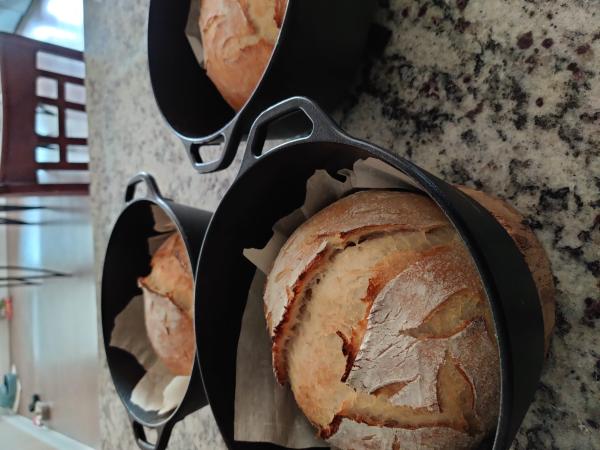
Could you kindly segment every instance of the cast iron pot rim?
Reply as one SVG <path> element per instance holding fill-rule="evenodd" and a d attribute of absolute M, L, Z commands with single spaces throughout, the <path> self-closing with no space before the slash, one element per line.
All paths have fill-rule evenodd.
<path fill-rule="evenodd" d="M 158 99 L 155 93 L 155 83 L 148 57 L 147 67 L 150 77 L 150 82 L 155 100 L 161 115 L 173 133 L 187 145 L 208 144 L 215 142 L 222 137 L 226 138 L 237 132 L 239 119 L 247 114 L 247 108 L 249 104 L 255 101 L 257 91 L 262 87 L 263 81 L 271 72 L 274 59 L 278 57 L 280 50 L 279 40 L 289 19 L 288 16 L 289 4 L 298 0 L 287 0 L 283 17 L 273 48 L 267 64 L 252 92 L 241 108 L 237 111 L 230 106 L 234 114 L 232 118 L 221 127 L 215 131 L 207 135 L 193 135 L 183 133 L 176 129 L 167 115 L 163 112 L 163 108 Z M 202 70 L 207 70 L 199 65 Z M 147 38 L 147 48 L 149 45 L 147 36 Z M 190 3 L 196 0 L 189 0 Z M 157 0 L 150 0 L 152 2 Z"/>
<path fill-rule="evenodd" d="M 121 225 L 121 220 L 135 208 L 139 208 L 145 204 L 149 206 L 154 205 L 161 209 L 175 226 L 185 245 L 188 258 L 192 268 L 192 261 L 190 257 L 190 246 L 187 237 L 182 231 L 182 225 L 169 205 L 170 200 L 164 198 L 159 194 L 154 197 L 148 195 L 138 198 L 133 199 L 126 203 L 113 225 L 107 246 L 103 268 L 106 263 L 106 256 L 111 245 L 114 233 L 117 227 Z M 182 406 L 189 396 L 189 389 L 193 377 L 201 377 L 198 364 L 197 348 L 192 369 L 186 388 L 186 393 L 176 407 L 169 413 L 155 422 L 150 422 L 140 419 L 130 407 L 131 400 L 124 397 L 120 390 L 115 388 L 122 404 L 125 406 L 130 419 L 133 419 L 142 426 L 150 428 L 158 428 L 166 425 L 172 421 L 177 415 Z M 104 350 L 107 357 L 107 363 L 113 384 L 116 385 L 115 380 L 115 374 L 117 370 L 112 364 L 107 351 L 110 346 L 110 336 L 105 336 L 102 328 Z M 104 277 L 103 275 L 101 286 L 101 318 L 104 308 Z M 192 276 L 194 293 L 196 289 L 196 272 L 192 269 L 193 277 Z M 195 319 L 193 322 L 195 335 Z M 142 172 L 138 176 L 147 174 Z"/>
<path fill-rule="evenodd" d="M 513 405 L 510 392 L 513 390 L 512 359 L 509 343 L 510 339 L 506 321 L 501 306 L 502 299 L 495 285 L 494 277 L 474 239 L 469 232 L 456 208 L 445 200 L 441 192 L 430 179 L 437 178 L 410 161 L 387 152 L 380 146 L 349 136 L 337 127 L 325 114 L 317 119 L 327 122 L 329 129 L 301 108 L 313 124 L 313 131 L 307 136 L 279 144 L 262 155 L 253 146 L 260 132 L 258 123 L 261 115 L 256 121 L 252 128 L 239 172 L 212 216 L 200 252 L 197 268 L 203 258 L 204 248 L 213 226 L 213 222 L 220 216 L 222 205 L 229 201 L 230 192 L 243 179 L 251 174 L 256 165 L 264 164 L 265 158 L 270 158 L 298 145 L 327 144 L 358 148 L 398 170 L 416 183 L 428 197 L 432 199 L 445 215 L 459 234 L 475 265 L 486 295 L 487 302 L 491 309 L 498 352 L 500 381 L 498 413 L 495 429 L 489 432 L 488 436 L 493 436 L 493 449 L 497 450 L 504 443 L 510 439 L 510 421 Z M 313 103 L 302 97 L 294 97 L 278 104 L 278 106 L 291 100 Z M 455 191 L 470 202 L 475 202 L 454 186 L 447 183 Z M 209 404 L 215 395 L 204 387 Z M 223 436 L 223 425 L 219 419 L 217 424 Z M 200 372 L 204 373 L 204 364 L 200 363 Z M 512 239 L 502 226 L 502 232 Z M 524 255 L 519 251 L 520 257 L 525 261 Z M 536 290 L 537 301 L 539 304 L 539 297 Z"/>

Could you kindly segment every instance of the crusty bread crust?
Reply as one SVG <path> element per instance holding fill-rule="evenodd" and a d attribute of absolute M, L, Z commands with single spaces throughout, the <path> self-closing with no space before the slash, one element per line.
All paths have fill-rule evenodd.
<path fill-rule="evenodd" d="M 236 111 L 241 109 L 251 95 L 260 80 L 269 61 L 280 30 L 288 0 L 201 0 L 200 25 L 204 54 L 205 67 L 208 75 L 224 98 Z"/>
<path fill-rule="evenodd" d="M 157 294 L 170 298 L 190 319 L 193 319 L 194 297 L 194 284 L 190 262 L 186 247 L 179 233 L 173 233 L 156 251 L 153 255 L 151 261 L 151 270 L 150 274 L 141 280 L 142 284 Z"/>
<path fill-rule="evenodd" d="M 342 449 L 433 448 L 468 448 L 474 446 L 495 426 L 499 400 L 499 361 L 490 311 L 474 263 L 454 229 L 438 207 L 428 198 L 419 194 L 385 191 L 366 191 L 348 196 L 322 210 L 298 228 L 282 248 L 269 275 L 265 290 L 265 311 L 273 345 L 273 363 L 275 375 L 281 384 L 289 382 L 299 406 L 325 439 Z M 546 267 L 532 256 L 531 267 Z M 519 231 L 531 244 L 533 235 Z M 548 280 L 546 274 L 535 279 Z"/>
<path fill-rule="evenodd" d="M 187 250 L 180 234 L 174 232 L 157 250 L 153 255 L 151 261 L 151 272 L 147 277 L 138 279 L 138 284 L 142 288 L 144 299 L 145 324 L 149 339 L 157 355 L 174 375 L 189 375 L 192 369 L 196 350 L 193 322 L 194 300 L 194 283 Z"/>
<path fill-rule="evenodd" d="M 295 231 L 282 248 L 268 277 L 265 292 L 265 309 L 269 331 L 273 340 L 274 362 L 275 373 L 280 384 L 287 381 L 284 359 L 285 343 L 290 331 L 290 327 L 295 321 L 300 309 L 299 295 L 318 271 L 321 265 L 326 264 L 331 256 L 360 240 L 379 233 L 388 233 L 394 231 L 428 231 L 445 225 L 447 220 L 439 209 L 427 207 L 431 201 L 421 195 L 409 193 L 399 193 L 400 198 L 385 191 L 360 192 L 342 199 L 319 212 Z"/>
<path fill-rule="evenodd" d="M 149 339 L 158 357 L 173 374 L 185 376 L 190 374 L 193 366 L 196 349 L 194 335 L 193 321 L 169 298 L 156 293 L 142 285 L 144 304 L 145 321 Z"/>

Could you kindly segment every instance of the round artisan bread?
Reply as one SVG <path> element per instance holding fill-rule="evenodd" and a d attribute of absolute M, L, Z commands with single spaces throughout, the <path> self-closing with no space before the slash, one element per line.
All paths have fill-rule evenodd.
<path fill-rule="evenodd" d="M 426 196 L 413 193 L 372 190 L 357 193 L 341 199 L 316 214 L 297 229 L 279 252 L 267 281 L 264 298 L 267 321 L 273 344 L 273 367 L 279 383 L 289 383 L 299 407 L 328 442 L 342 449 L 454 449 L 475 447 L 496 424 L 500 387 L 498 354 L 490 310 L 476 269 L 458 234 L 440 209 Z"/>
<path fill-rule="evenodd" d="M 249 98 L 260 80 L 268 64 L 281 27 L 288 0 L 200 0 L 200 27 L 203 45 L 205 67 L 208 75 L 224 98 L 234 110 L 240 110 Z"/>
<path fill-rule="evenodd" d="M 173 233 L 169 238 L 165 240 L 151 258 L 151 272 L 147 277 L 138 279 L 138 284 L 142 288 L 144 299 L 145 324 L 149 339 L 156 353 L 161 360 L 174 375 L 189 375 L 192 369 L 195 355 L 195 338 L 193 324 L 193 279 L 186 247 L 179 233 Z"/>

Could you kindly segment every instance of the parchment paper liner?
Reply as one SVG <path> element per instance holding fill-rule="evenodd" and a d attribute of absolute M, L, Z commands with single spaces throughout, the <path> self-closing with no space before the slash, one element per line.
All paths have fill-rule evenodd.
<path fill-rule="evenodd" d="M 192 0 L 190 3 L 190 9 L 185 29 L 185 34 L 199 65 L 204 69 L 203 46 L 199 22 L 200 14 L 200 0 Z"/>

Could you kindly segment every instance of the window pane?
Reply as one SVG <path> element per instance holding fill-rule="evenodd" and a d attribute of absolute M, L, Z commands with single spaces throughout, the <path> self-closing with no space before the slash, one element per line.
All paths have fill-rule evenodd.
<path fill-rule="evenodd" d="M 89 184 L 90 177 L 89 176 L 89 171 L 59 170 L 36 170 L 37 180 L 39 184 Z"/>
<path fill-rule="evenodd" d="M 42 51 L 37 52 L 36 65 L 38 69 L 70 76 L 81 78 L 85 78 L 85 65 L 83 61 L 81 61 L 65 57 Z"/>
<path fill-rule="evenodd" d="M 65 100 L 71 102 L 81 104 L 86 104 L 86 96 L 85 87 L 82 85 L 78 85 L 71 83 L 66 82 L 65 85 Z"/>
<path fill-rule="evenodd" d="M 45 77 L 37 77 L 36 84 L 36 95 L 55 99 L 58 98 L 58 84 L 57 80 Z"/>
<path fill-rule="evenodd" d="M 87 119 L 87 113 L 70 109 L 66 109 L 65 112 L 66 136 L 72 138 L 87 138 L 88 134 Z"/>
<path fill-rule="evenodd" d="M 35 148 L 35 161 L 39 163 L 53 163 L 60 162 L 60 155 L 59 148 L 58 144 L 49 144 L 45 146 L 39 146 Z"/>
<path fill-rule="evenodd" d="M 35 113 L 35 131 L 39 136 L 56 137 L 59 135 L 58 113 L 58 108 L 53 105 L 38 103 Z"/>
<path fill-rule="evenodd" d="M 67 145 L 67 162 L 72 163 L 89 163 L 89 155 L 88 146 L 71 145 Z"/>

